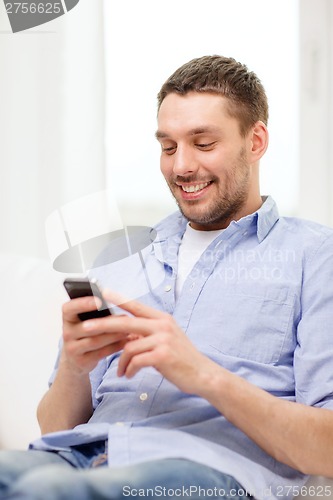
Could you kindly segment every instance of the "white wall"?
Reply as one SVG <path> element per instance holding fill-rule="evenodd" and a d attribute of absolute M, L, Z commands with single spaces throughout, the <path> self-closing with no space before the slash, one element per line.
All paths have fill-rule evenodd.
<path fill-rule="evenodd" d="M 28 31 L 12 34 L 3 2 L 0 2 L 0 207 L 0 251 L 47 257 L 44 229 L 45 219 L 50 212 L 66 202 L 104 187 L 104 74 L 102 4 L 93 0 L 81 0 L 75 9 L 50 23 Z"/>
<path fill-rule="evenodd" d="M 301 23 L 300 36 L 300 162 L 300 198 L 299 215 L 333 226 L 333 64 L 333 6 L 331 0 L 300 0 Z"/>
<path fill-rule="evenodd" d="M 52 370 L 61 333 L 61 305 L 67 298 L 61 283 L 63 276 L 52 271 L 47 253 L 44 227 L 46 216 L 63 204 L 105 187 L 104 145 L 104 71 L 102 3 L 95 0 L 80 0 L 79 4 L 66 15 L 46 25 L 22 33 L 12 34 L 4 6 L 0 0 L 0 264 L 1 287 L 0 313 L 2 318 L 0 360 L 0 447 L 26 447 L 29 441 L 39 434 L 35 414 L 38 401 L 47 388 L 47 380 Z M 47 257 L 42 262 L 33 257 Z"/>

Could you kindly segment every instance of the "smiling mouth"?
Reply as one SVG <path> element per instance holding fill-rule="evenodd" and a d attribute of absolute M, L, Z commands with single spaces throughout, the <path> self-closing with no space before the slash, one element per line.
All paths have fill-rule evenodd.
<path fill-rule="evenodd" d="M 189 193 L 196 193 L 202 190 L 212 183 L 210 182 L 212 181 L 204 183 L 193 185 L 178 185 L 184 192 Z"/>

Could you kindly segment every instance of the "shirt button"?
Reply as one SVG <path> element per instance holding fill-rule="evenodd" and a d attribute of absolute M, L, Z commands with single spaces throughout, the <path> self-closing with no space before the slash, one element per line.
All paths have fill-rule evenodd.
<path fill-rule="evenodd" d="M 190 290 L 193 290 L 195 286 L 195 283 L 192 283 L 190 287 Z"/>
<path fill-rule="evenodd" d="M 148 394 L 146 393 L 141 393 L 139 397 L 140 400 L 143 401 L 147 400 L 148 396 Z"/>
<path fill-rule="evenodd" d="M 164 288 L 164 291 L 167 292 L 171 291 L 172 287 L 170 285 L 166 285 Z"/>

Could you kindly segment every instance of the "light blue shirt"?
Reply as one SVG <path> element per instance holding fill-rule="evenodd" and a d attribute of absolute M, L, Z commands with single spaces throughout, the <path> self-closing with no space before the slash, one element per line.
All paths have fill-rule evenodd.
<path fill-rule="evenodd" d="M 258 211 L 230 224 L 208 247 L 190 273 L 177 300 L 174 293 L 177 273 L 177 252 L 187 222 L 177 211 L 157 226 L 157 237 L 151 246 L 143 252 L 145 266 L 141 287 L 139 275 L 132 277 L 128 264 L 119 263 L 99 267 L 94 271 L 102 285 L 112 288 L 127 280 L 141 301 L 171 314 L 198 349 L 217 363 L 277 397 L 319 407 L 333 408 L 333 229 L 300 219 L 279 217 L 275 203 L 269 196 Z M 183 393 L 152 368 L 143 369 L 131 380 L 116 375 L 119 353 L 101 361 L 91 375 L 92 395 L 95 411 L 90 421 L 71 430 L 49 434 L 34 442 L 32 446 L 41 449 L 66 449 L 72 445 L 109 438 L 109 466 L 120 466 L 159 458 L 178 457 L 197 461 L 231 475 L 258 499 L 277 498 L 292 498 L 292 487 L 304 484 L 306 477 L 289 467 L 278 462 L 263 451 L 242 432 L 230 423 L 203 398 Z"/>

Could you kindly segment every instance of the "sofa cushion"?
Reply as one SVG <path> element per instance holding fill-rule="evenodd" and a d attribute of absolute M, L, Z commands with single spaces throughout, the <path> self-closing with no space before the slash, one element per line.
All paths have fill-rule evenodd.
<path fill-rule="evenodd" d="M 47 382 L 52 370 L 56 355 L 58 342 L 61 335 L 61 304 L 68 299 L 62 285 L 63 275 L 54 271 L 48 261 L 24 256 L 0 254 L 0 271 L 1 281 L 0 296 L 1 318 L 0 379 L 0 448 L 26 448 L 29 442 L 40 434 L 36 418 L 36 406 L 48 387 Z"/>

